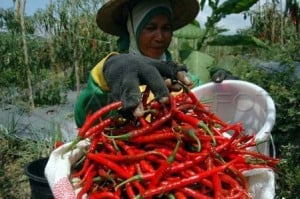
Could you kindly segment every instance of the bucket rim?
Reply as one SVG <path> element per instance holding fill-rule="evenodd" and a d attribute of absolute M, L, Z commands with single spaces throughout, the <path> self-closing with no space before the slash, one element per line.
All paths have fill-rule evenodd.
<path fill-rule="evenodd" d="M 30 172 L 29 171 L 30 165 L 31 167 L 33 163 L 34 164 L 40 161 L 45 161 L 47 162 L 49 158 L 50 157 L 44 157 L 37 159 L 30 162 L 26 164 L 24 170 L 24 174 L 30 178 L 28 179 L 32 179 L 36 181 L 44 183 L 48 183 L 47 179 L 45 178 L 34 175 Z"/>

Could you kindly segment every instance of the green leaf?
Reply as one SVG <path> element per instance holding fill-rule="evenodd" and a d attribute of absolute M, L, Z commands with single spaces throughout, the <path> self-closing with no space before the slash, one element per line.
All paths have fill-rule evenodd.
<path fill-rule="evenodd" d="M 202 11 L 205 5 L 206 0 L 201 0 L 200 3 L 200 8 Z"/>
<path fill-rule="evenodd" d="M 249 10 L 254 4 L 258 2 L 258 0 L 227 0 L 216 9 L 215 13 L 217 14 L 226 15 L 236 13 L 241 13 L 241 12 Z"/>
<path fill-rule="evenodd" d="M 195 50 L 192 46 L 190 41 L 186 39 L 181 39 L 178 46 L 181 51 L 190 51 L 190 52 L 194 50 Z"/>
<path fill-rule="evenodd" d="M 185 57 L 183 63 L 184 64 L 186 65 L 189 71 L 190 72 L 199 78 L 202 82 L 206 82 L 210 81 L 209 67 L 214 63 L 215 59 L 207 54 L 199 52 L 200 51 L 180 51 L 180 54 L 182 58 Z"/>
<path fill-rule="evenodd" d="M 217 46 L 235 46 L 240 45 L 249 46 L 253 46 L 265 48 L 269 48 L 267 47 L 269 46 L 262 41 L 257 38 L 252 36 L 242 35 L 217 35 L 213 40 L 208 42 L 208 45 Z"/>
<path fill-rule="evenodd" d="M 203 32 L 205 31 L 201 29 L 199 24 L 195 23 L 191 23 L 180 29 L 175 31 L 174 33 L 174 37 L 180 38 L 191 39 L 198 39 L 203 37 L 205 33 Z"/>

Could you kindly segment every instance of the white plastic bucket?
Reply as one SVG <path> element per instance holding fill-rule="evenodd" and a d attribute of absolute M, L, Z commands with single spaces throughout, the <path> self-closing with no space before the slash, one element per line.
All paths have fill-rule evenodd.
<path fill-rule="evenodd" d="M 267 155 L 270 155 L 269 148 L 269 141 L 271 138 L 271 131 L 274 125 L 276 113 L 274 102 L 268 93 L 260 87 L 252 83 L 239 80 L 225 80 L 221 83 L 215 83 L 211 82 L 192 89 L 200 101 L 207 104 L 210 108 L 210 110 L 220 117 L 223 120 L 230 123 L 242 122 L 244 129 L 247 134 L 256 134 L 256 142 L 263 142 L 263 144 L 259 144 L 257 148 L 258 151 Z M 273 145 L 273 156 L 275 150 Z"/>

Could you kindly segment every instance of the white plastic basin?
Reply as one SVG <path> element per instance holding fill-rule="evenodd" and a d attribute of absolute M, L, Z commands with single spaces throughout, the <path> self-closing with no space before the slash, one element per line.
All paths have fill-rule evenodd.
<path fill-rule="evenodd" d="M 211 82 L 192 89 L 200 101 L 209 105 L 211 111 L 218 115 L 223 120 L 230 123 L 242 122 L 244 129 L 247 134 L 256 134 L 256 142 L 264 142 L 263 144 L 259 144 L 257 150 L 262 153 L 269 155 L 269 141 L 271 137 L 271 131 L 275 122 L 276 113 L 274 101 L 266 91 L 257 85 L 249 82 L 238 80 L 226 80 L 221 83 L 215 83 Z"/>

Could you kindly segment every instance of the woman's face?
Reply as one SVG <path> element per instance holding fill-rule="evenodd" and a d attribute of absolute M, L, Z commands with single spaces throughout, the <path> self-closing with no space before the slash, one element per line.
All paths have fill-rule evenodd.
<path fill-rule="evenodd" d="M 169 45 L 171 41 L 173 32 L 172 31 L 172 27 L 170 22 L 166 16 L 164 15 L 157 15 L 151 20 L 149 22 L 142 30 L 140 36 L 139 44 L 140 50 L 141 51 L 143 55 L 156 59 L 160 58 L 161 56 L 169 46 Z"/>

